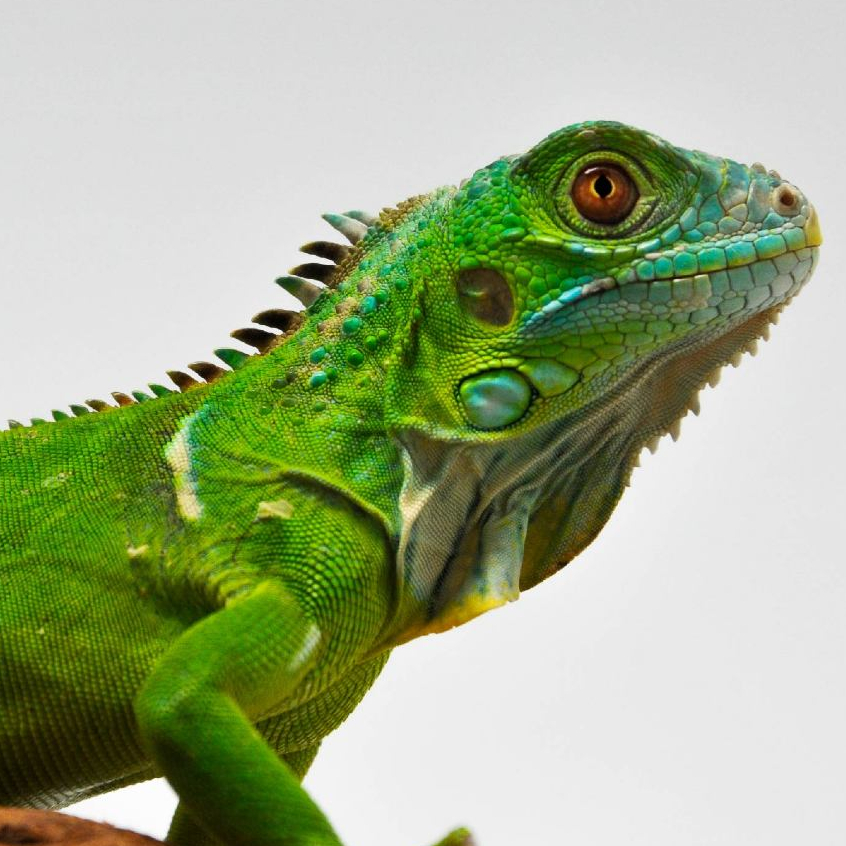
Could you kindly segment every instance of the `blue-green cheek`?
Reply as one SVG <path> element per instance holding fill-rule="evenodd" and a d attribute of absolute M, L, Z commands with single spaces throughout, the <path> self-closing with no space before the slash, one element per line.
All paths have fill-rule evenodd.
<path fill-rule="evenodd" d="M 531 402 L 532 394 L 530 385 L 520 373 L 509 369 L 501 369 L 486 372 L 466 379 L 461 385 L 459 395 L 470 423 L 476 428 L 488 430 L 502 428 L 519 420 L 526 412 Z"/>

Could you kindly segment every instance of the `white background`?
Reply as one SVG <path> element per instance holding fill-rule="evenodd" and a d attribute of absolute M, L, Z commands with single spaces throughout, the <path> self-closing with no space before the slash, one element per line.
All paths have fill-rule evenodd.
<path fill-rule="evenodd" d="M 465 176 L 499 155 L 521 151 L 560 126 L 588 118 L 613 118 L 650 129 L 675 143 L 773 167 L 807 191 L 819 211 L 826 242 L 817 276 L 775 328 L 773 341 L 703 396 L 703 416 L 685 421 L 681 440 L 648 459 L 601 537 L 564 572 L 515 603 L 456 631 L 404 646 L 349 723 L 329 739 L 306 782 L 350 846 L 426 846 L 459 822 L 473 826 L 481 846 L 545 845 L 840 844 L 846 842 L 846 584 L 841 547 L 844 521 L 844 324 L 846 320 L 843 6 L 834 2 L 389 2 L 309 3 L 1 0 L 0 25 L 0 417 L 24 418 L 117 389 L 134 389 L 208 353 L 259 309 L 286 304 L 271 280 L 297 261 L 296 245 L 328 233 L 319 212 L 383 206 Z M 174 801 L 160 781 L 83 803 L 75 811 L 162 836 Z"/>

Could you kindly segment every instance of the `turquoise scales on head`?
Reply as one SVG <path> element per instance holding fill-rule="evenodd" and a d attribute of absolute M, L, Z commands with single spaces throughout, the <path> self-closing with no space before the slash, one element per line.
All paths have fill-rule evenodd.
<path fill-rule="evenodd" d="M 76 418 L 0 434 L 0 645 L 0 801 L 55 805 L 164 772 L 181 797 L 170 843 L 188 846 L 206 829 L 233 844 L 340 844 L 329 824 L 298 784 L 324 736 L 338 726 L 373 682 L 392 647 L 418 635 L 454 626 L 511 599 L 561 568 L 592 540 L 613 511 L 640 453 L 698 408 L 697 391 L 754 345 L 811 275 L 822 240 L 816 214 L 802 192 L 773 171 L 685 150 L 622 124 L 596 121 L 560 129 L 524 155 L 496 160 L 460 185 L 408 200 L 374 218 L 360 212 L 325 216 L 353 245 L 312 242 L 303 251 L 329 261 L 302 264 L 278 282 L 307 306 L 298 313 L 272 308 L 232 335 L 261 352 L 216 351 L 230 370 L 206 361 L 189 365 L 203 383 L 180 371 L 169 372 L 181 393 L 154 384 L 152 393 L 114 394 L 120 411 L 100 401 L 70 407 Z M 443 844 L 465 843 L 461 832 Z"/>

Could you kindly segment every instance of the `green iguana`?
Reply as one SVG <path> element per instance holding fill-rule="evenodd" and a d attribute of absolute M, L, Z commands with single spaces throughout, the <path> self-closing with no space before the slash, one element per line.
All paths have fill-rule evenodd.
<path fill-rule="evenodd" d="M 266 310 L 232 335 L 259 353 L 217 350 L 223 366 L 201 361 L 169 374 L 179 391 L 151 384 L 152 393 L 114 394 L 117 406 L 94 400 L 29 426 L 16 425 L 0 437 L 0 803 L 52 808 L 163 773 L 180 797 L 168 840 L 174 844 L 339 846 L 333 828 L 300 784 L 324 736 L 340 725 L 375 680 L 393 647 L 425 633 L 443 631 L 509 601 L 562 568 L 596 536 L 619 500 L 640 452 L 698 408 L 697 391 L 755 343 L 813 272 L 821 239 L 816 214 L 802 192 L 773 171 L 674 147 L 648 133 L 616 123 L 592 121 L 556 131 L 524 155 L 500 158 L 460 184 L 404 201 L 374 218 L 360 211 L 324 216 L 352 245 L 316 241 L 302 250 L 327 261 L 303 263 L 277 282 L 305 305 L 303 311 Z M 459 829 L 443 843 L 464 843 L 468 833 Z"/>

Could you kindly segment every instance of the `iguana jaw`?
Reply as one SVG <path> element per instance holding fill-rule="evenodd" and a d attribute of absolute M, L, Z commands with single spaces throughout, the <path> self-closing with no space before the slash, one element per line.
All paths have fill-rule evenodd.
<path fill-rule="evenodd" d="M 678 349 L 675 353 L 646 362 L 597 413 L 610 419 L 605 442 L 577 474 L 565 474 L 539 505 L 530 522 L 520 580 L 520 589 L 528 589 L 561 569 L 592 541 L 607 521 L 629 482 L 644 446 L 654 453 L 662 436 L 669 434 L 675 442 L 679 437 L 681 420 L 689 413 L 700 414 L 699 392 L 705 387 L 718 385 L 721 368 L 728 364 L 738 367 L 743 353 L 756 354 L 758 340 L 769 338 L 770 324 L 776 323 L 788 300 L 736 323 L 726 331 Z"/>
<path fill-rule="evenodd" d="M 397 562 L 402 601 L 394 632 L 398 642 L 453 627 L 516 598 L 521 593 L 559 570 L 593 540 L 616 507 L 644 445 L 654 450 L 662 434 L 678 435 L 678 423 L 691 409 L 698 413 L 698 392 L 709 383 L 715 384 L 721 367 L 732 362 L 736 367 L 743 352 L 752 352 L 790 299 L 759 311 L 687 336 L 654 351 L 616 376 L 616 387 L 571 412 L 543 414 L 544 422 L 521 434 L 514 430 L 475 443 L 443 432 L 406 429 L 398 434 L 405 454 L 406 479 L 400 503 L 402 523 Z M 792 296 L 808 278 L 818 255 L 814 248 L 809 273 L 793 280 Z"/>

